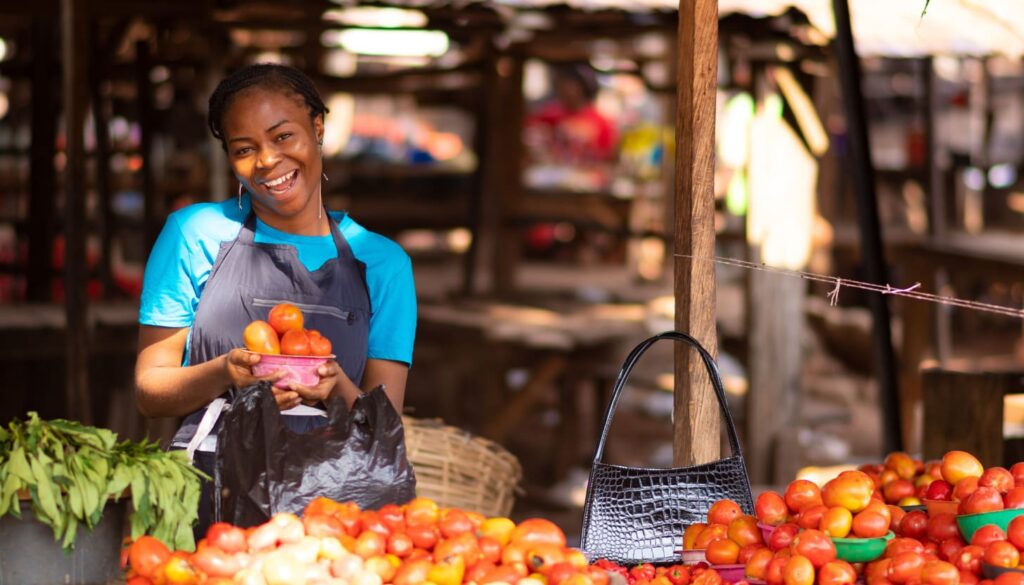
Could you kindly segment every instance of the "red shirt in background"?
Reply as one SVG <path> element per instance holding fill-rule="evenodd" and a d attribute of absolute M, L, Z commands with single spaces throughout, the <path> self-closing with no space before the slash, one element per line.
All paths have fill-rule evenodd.
<path fill-rule="evenodd" d="M 617 136 L 615 126 L 590 103 L 574 111 L 568 109 L 562 103 L 555 101 L 543 106 L 527 120 L 527 127 L 543 127 L 549 131 L 546 143 L 552 157 L 555 161 L 569 163 L 606 161 L 614 159 Z"/>

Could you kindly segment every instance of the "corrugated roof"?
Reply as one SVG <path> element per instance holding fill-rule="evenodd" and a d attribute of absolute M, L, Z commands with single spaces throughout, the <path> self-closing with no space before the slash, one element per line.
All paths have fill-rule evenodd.
<path fill-rule="evenodd" d="M 1019 58 L 1024 53 L 1024 0 L 931 0 L 926 14 L 921 16 L 925 0 L 850 0 L 851 19 L 858 51 L 861 55 L 912 56 L 953 54 L 960 55 L 1003 54 Z M 719 0 L 720 14 L 738 12 L 756 16 L 778 15 L 792 7 L 804 12 L 814 26 L 830 37 L 835 34 L 831 0 Z"/>

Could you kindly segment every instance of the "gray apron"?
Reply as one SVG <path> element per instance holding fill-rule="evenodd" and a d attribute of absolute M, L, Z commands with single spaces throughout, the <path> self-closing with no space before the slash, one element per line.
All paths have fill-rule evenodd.
<path fill-rule="evenodd" d="M 344 372 L 357 386 L 361 385 L 368 349 L 370 302 L 365 276 L 365 265 L 356 259 L 333 218 L 328 222 L 338 254 L 312 273 L 301 263 L 294 246 L 255 243 L 256 215 L 250 210 L 236 239 L 222 244 L 200 299 L 190 334 L 189 364 L 194 365 L 219 357 L 234 348 L 244 347 L 243 330 L 254 319 L 266 320 L 270 309 L 280 302 L 291 302 L 303 311 L 306 329 L 315 329 L 332 342 L 332 350 Z M 219 415 L 230 401 L 232 390 L 209 405 L 187 416 L 172 441 L 172 448 L 186 448 L 198 468 L 212 476 Z M 281 413 L 284 424 L 294 432 L 305 433 L 327 424 L 326 412 L 321 409 L 301 405 Z M 200 503 L 198 534 L 205 534 L 212 510 L 212 483 L 204 482 Z"/>

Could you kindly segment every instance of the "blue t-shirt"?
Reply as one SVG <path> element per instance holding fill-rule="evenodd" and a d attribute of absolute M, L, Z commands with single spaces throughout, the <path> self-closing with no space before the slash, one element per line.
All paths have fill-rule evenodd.
<path fill-rule="evenodd" d="M 180 328 L 192 326 L 200 298 L 222 242 L 235 240 L 249 211 L 248 199 L 244 199 L 243 209 L 239 210 L 235 198 L 223 202 L 195 204 L 172 213 L 155 243 L 146 266 L 141 297 L 139 322 L 143 325 Z M 417 316 L 416 294 L 410 258 L 398 244 L 385 237 L 365 229 L 347 215 L 331 212 L 331 217 L 337 222 L 355 257 L 366 265 L 366 277 L 372 311 L 369 328 L 368 358 L 398 361 L 411 365 Z M 328 260 L 338 255 L 332 236 L 304 236 L 283 232 L 257 220 L 255 243 L 289 244 L 297 249 L 299 259 L 309 271 L 316 270 Z"/>

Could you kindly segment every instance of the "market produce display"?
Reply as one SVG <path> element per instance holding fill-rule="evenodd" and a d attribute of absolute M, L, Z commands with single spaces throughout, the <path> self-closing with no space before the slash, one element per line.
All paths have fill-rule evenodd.
<path fill-rule="evenodd" d="M 609 563 L 590 565 L 581 551 L 566 547 L 565 533 L 552 522 L 538 517 L 517 524 L 505 517 L 490 518 L 457 509 L 442 509 L 432 500 L 418 497 L 404 506 L 388 505 L 377 511 L 363 511 L 351 503 L 340 503 L 323 498 L 311 502 L 301 517 L 280 513 L 263 525 L 244 530 L 224 523 L 213 524 L 193 553 L 173 552 L 148 536 L 137 540 L 126 549 L 125 560 L 129 573 L 128 585 L 244 584 L 249 585 L 345 584 L 350 585 L 460 585 L 464 583 L 507 583 L 511 585 L 609 585 L 609 572 L 620 574 L 629 585 L 713 585 L 723 582 L 714 571 L 699 568 L 692 577 L 690 568 L 641 566 L 628 569 Z"/>
<path fill-rule="evenodd" d="M 35 518 L 51 527 L 66 549 L 73 547 L 80 523 L 91 529 L 98 523 L 108 501 L 130 496 L 132 504 L 130 519 L 132 538 L 150 534 L 178 548 L 191 550 L 194 544 L 191 527 L 195 520 L 202 474 L 191 465 L 183 452 L 165 452 L 155 443 L 117 442 L 117 436 L 111 431 L 64 420 L 43 421 L 31 411 L 26 420 L 16 420 L 0 430 L 0 518 L 8 514 L 21 518 L 20 499 L 29 497 Z"/>
<path fill-rule="evenodd" d="M 891 453 L 881 465 L 867 465 L 845 472 L 821 486 L 801 478 L 790 483 L 783 493 L 768 491 L 759 495 L 754 506 L 756 517 L 744 516 L 736 503 L 725 500 L 714 503 L 708 514 L 707 523 L 692 525 L 684 532 L 682 546 L 686 557 L 706 560 L 728 580 L 771 585 L 837 585 L 863 582 L 869 585 L 1024 585 L 1024 567 L 1021 563 L 1024 539 L 1024 462 L 1007 469 L 999 467 L 984 468 L 978 459 L 963 451 L 950 451 L 939 461 L 923 463 L 904 453 Z M 742 574 L 730 580 L 730 570 L 742 565 Z"/>

